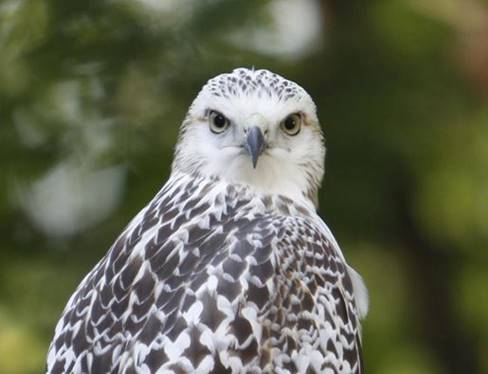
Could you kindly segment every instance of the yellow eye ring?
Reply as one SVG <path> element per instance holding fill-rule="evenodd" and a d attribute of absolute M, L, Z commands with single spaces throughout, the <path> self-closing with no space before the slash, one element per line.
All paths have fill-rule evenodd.
<path fill-rule="evenodd" d="M 300 132 L 303 120 L 302 119 L 302 115 L 299 113 L 293 113 L 286 117 L 281 123 L 281 128 L 287 135 L 294 136 L 298 134 Z"/>
<path fill-rule="evenodd" d="M 209 116 L 209 127 L 212 132 L 216 134 L 219 134 L 223 132 L 229 127 L 230 123 L 230 122 L 224 115 L 219 112 L 215 111 L 210 111 Z"/>

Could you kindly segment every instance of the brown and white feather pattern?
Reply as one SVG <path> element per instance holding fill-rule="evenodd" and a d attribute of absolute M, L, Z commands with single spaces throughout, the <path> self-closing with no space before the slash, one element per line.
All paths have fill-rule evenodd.
<path fill-rule="evenodd" d="M 69 301 L 58 324 L 49 350 L 47 368 L 49 373 L 362 373 L 359 321 L 350 274 L 341 254 L 327 228 L 314 211 L 280 195 L 257 195 L 246 186 L 228 184 L 215 179 L 175 173 L 159 193 L 133 220 L 103 258 L 85 278 Z"/>

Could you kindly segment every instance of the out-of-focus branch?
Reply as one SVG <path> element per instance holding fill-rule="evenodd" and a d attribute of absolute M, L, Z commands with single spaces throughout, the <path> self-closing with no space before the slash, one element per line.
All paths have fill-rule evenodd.
<path fill-rule="evenodd" d="M 426 238 L 416 223 L 411 210 L 412 192 L 414 190 L 410 183 L 397 183 L 400 188 L 397 192 L 396 200 L 398 204 L 397 209 L 402 225 L 402 238 L 407 249 L 405 256 L 408 262 L 406 267 L 411 281 L 411 293 L 416 296 L 411 300 L 417 305 L 420 334 L 419 338 L 430 346 L 447 374 L 469 373 L 473 374 L 480 373 L 479 362 L 476 351 L 476 346 L 474 339 L 468 331 L 462 329 L 462 325 L 453 309 L 453 298 L 457 297 L 449 280 L 453 279 L 453 272 L 456 265 L 461 265 L 451 254 L 456 252 L 438 248 L 436 244 Z"/>
<path fill-rule="evenodd" d="M 458 42 L 456 45 L 455 55 L 459 62 L 466 76 L 481 93 L 488 96 L 488 7 L 487 3 L 480 0 L 408 0 L 412 7 L 422 13 L 440 20 L 451 26 L 455 31 L 458 37 Z"/>

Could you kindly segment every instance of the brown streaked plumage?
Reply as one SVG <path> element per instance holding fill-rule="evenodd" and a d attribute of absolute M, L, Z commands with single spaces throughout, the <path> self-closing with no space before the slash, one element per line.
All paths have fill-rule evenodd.
<path fill-rule="evenodd" d="M 182 130 L 171 177 L 154 199 L 133 219 L 104 257 L 85 278 L 69 301 L 58 324 L 48 354 L 47 373 L 311 373 L 363 373 L 361 357 L 360 318 L 367 310 L 367 295 L 360 278 L 347 264 L 334 238 L 315 210 L 314 201 L 323 173 L 323 142 L 313 103 L 306 92 L 299 86 L 267 71 L 240 69 L 212 79 L 192 105 Z M 246 118 L 253 114 L 253 124 L 262 131 L 266 149 L 257 155 L 260 159 L 254 168 L 240 142 L 246 141 Z M 287 135 L 280 131 L 282 118 L 299 110 L 306 114 L 307 125 Z M 212 133 L 201 122 L 209 117 L 203 115 L 211 103 L 230 119 Z"/>

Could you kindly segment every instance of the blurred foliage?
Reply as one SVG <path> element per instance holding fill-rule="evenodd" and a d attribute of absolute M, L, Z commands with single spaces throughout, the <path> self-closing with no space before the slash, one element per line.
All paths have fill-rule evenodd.
<path fill-rule="evenodd" d="M 371 296 L 370 313 L 364 324 L 365 362 L 369 373 L 488 373 L 488 271 L 488 101 L 488 3 L 483 0 L 374 0 L 370 1 L 230 0 L 126 0 L 71 2 L 59 0 L 0 0 L 0 229 L 2 240 L 0 256 L 0 373 L 37 373 L 43 370 L 46 351 L 62 308 L 80 280 L 99 259 L 132 216 L 154 195 L 167 178 L 179 125 L 190 102 L 206 79 L 239 66 L 268 68 L 303 85 L 316 100 L 328 147 L 326 175 L 321 195 L 321 213 L 334 232 L 351 264 L 364 276 Z M 268 50 L 252 41 L 274 32 L 269 39 L 279 41 Z M 279 52 L 279 43 L 288 43 L 283 53 Z M 306 31 L 314 37 L 292 34 Z"/>

